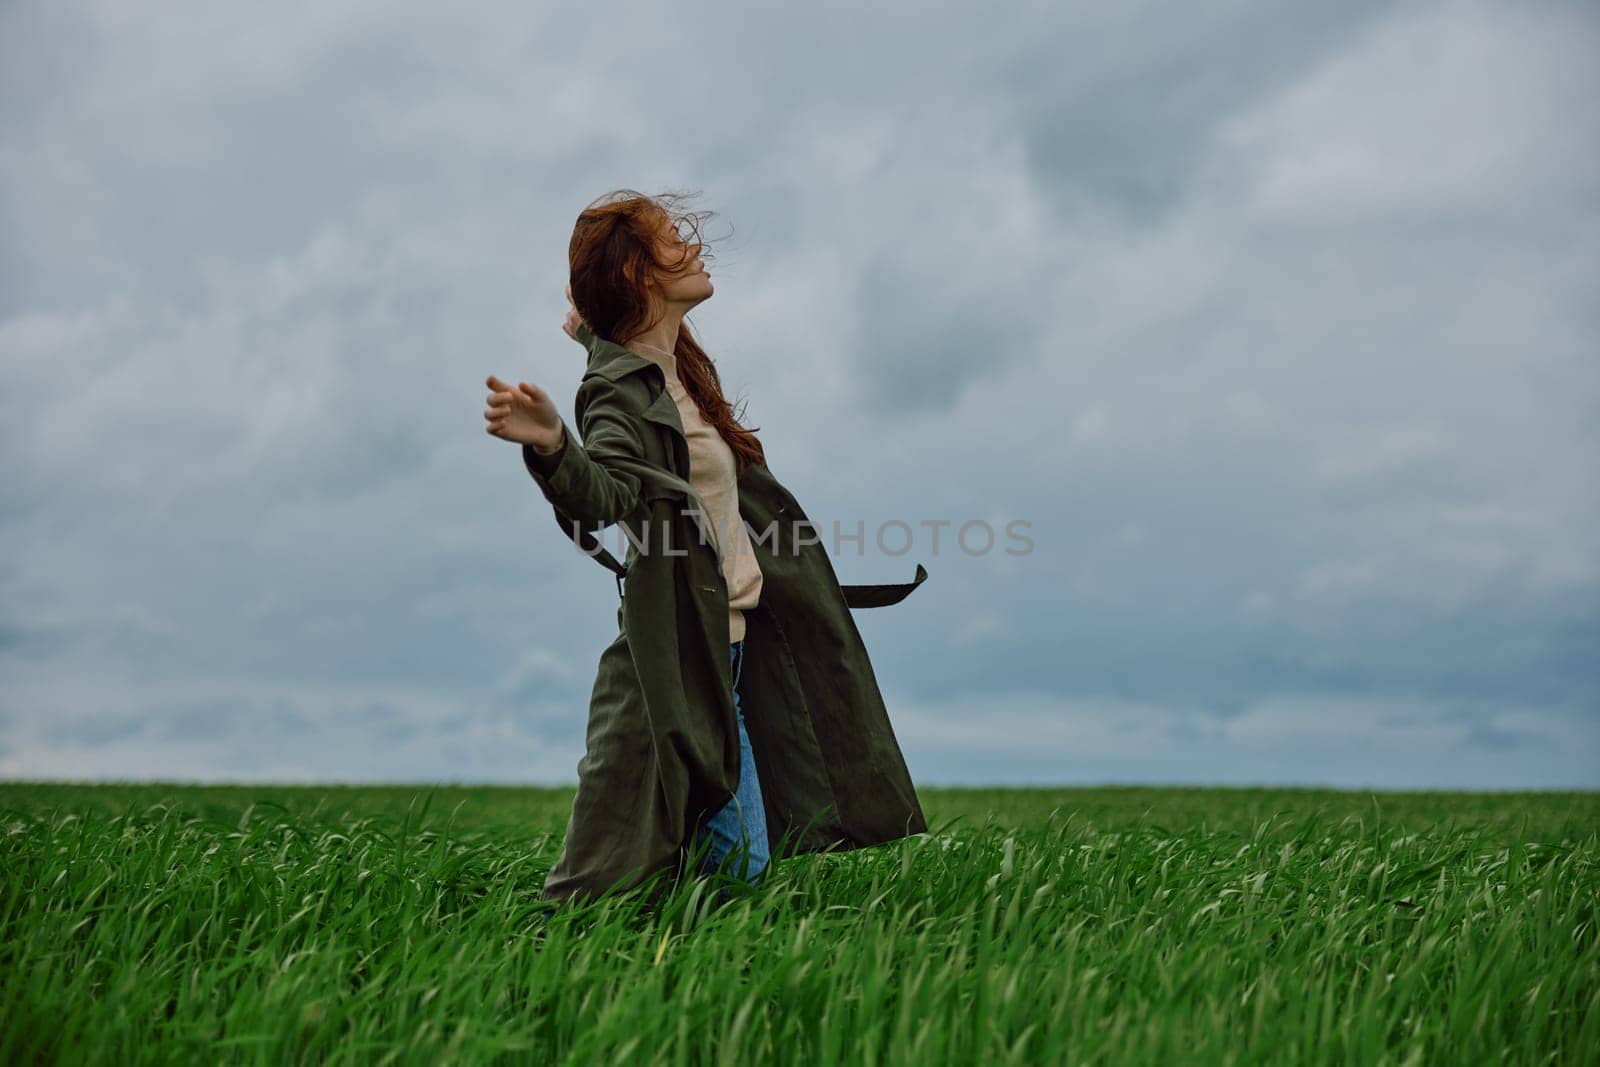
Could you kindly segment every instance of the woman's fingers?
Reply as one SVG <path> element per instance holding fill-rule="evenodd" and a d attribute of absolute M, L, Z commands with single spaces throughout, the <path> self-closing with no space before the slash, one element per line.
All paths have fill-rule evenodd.
<path fill-rule="evenodd" d="M 524 421 L 531 418 L 538 422 L 544 422 L 549 416 L 541 414 L 541 407 L 553 406 L 544 390 L 532 383 L 520 382 L 514 387 L 491 374 L 485 379 L 491 390 L 488 396 L 484 413 L 486 433 L 509 440 L 522 440 Z M 511 425 L 517 425 L 516 438 L 508 437 L 507 433 Z"/>
<path fill-rule="evenodd" d="M 579 340 L 577 333 L 578 328 L 585 325 L 585 321 L 575 307 L 569 309 L 562 324 L 563 331 L 575 340 Z"/>
<path fill-rule="evenodd" d="M 515 389 L 494 375 L 488 375 L 485 382 L 491 390 L 484 413 L 486 434 L 510 440 L 505 435 L 508 420 L 512 417 L 516 408 L 528 406 L 528 400 L 519 389 Z"/>
<path fill-rule="evenodd" d="M 524 394 L 521 390 L 491 393 L 487 399 L 488 410 L 503 409 L 501 414 L 509 414 L 512 407 L 520 403 L 526 403 L 526 396 L 537 396 L 538 394 Z"/>

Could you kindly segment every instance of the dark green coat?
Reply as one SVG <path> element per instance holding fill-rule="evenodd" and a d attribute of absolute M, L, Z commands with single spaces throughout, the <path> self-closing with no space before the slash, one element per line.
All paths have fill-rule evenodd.
<path fill-rule="evenodd" d="M 599 657 L 576 793 L 562 853 L 545 881 L 544 896 L 557 900 L 631 888 L 659 871 L 681 871 L 697 825 L 731 801 L 739 781 L 740 753 L 730 677 L 728 595 L 715 539 L 689 480 L 689 454 L 680 417 L 659 365 L 582 327 L 578 335 L 590 353 L 574 404 L 583 444 L 566 427 L 567 443 L 557 457 L 543 458 L 524 446 L 524 463 L 570 536 L 591 548 L 599 545 L 589 532 L 620 521 L 628 533 L 616 637 Z M 764 578 L 758 606 L 748 611 L 739 697 L 763 789 L 772 860 L 797 853 L 860 848 L 927 831 L 926 823 L 851 609 L 898 603 L 928 576 L 919 563 L 913 582 L 902 585 L 840 586 L 819 530 L 809 533 L 802 508 L 765 465 L 750 465 L 738 480 L 739 503 Z"/>

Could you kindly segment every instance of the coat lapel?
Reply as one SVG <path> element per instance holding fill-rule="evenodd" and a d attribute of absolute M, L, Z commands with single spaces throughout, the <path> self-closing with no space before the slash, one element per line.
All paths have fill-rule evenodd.
<path fill-rule="evenodd" d="M 720 566 L 722 551 L 703 499 L 690 483 L 690 460 L 686 433 L 676 404 L 666 387 L 664 373 L 658 364 L 624 347 L 599 337 L 586 324 L 579 327 L 578 335 L 590 352 L 586 375 L 597 375 L 613 381 L 641 372 L 652 397 L 640 412 L 641 417 L 665 429 L 676 479 L 661 479 L 686 497 L 692 505 L 690 510 L 702 541 L 711 545 Z"/>

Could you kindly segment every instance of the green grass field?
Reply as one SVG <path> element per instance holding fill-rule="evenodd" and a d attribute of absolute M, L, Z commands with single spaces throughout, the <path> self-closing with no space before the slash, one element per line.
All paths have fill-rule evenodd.
<path fill-rule="evenodd" d="M 0 1062 L 523 1062 L 711 1064 L 1146 1063 L 1600 1063 L 1599 794 L 1381 794 L 1322 791 L 1107 788 L 920 791 L 932 833 L 868 850 L 780 861 L 764 886 L 718 907 L 707 881 L 688 880 L 655 912 L 625 898 L 548 914 L 537 894 L 564 830 L 571 789 L 444 787 L 89 786 L 0 783 L 4 935 L 0 940 Z"/>

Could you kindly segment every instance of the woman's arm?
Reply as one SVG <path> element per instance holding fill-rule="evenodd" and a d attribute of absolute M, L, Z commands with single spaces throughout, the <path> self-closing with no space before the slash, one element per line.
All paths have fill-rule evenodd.
<path fill-rule="evenodd" d="M 563 418 L 561 447 L 554 454 L 542 455 L 529 444 L 522 447 L 525 466 L 547 500 L 570 518 L 591 527 L 613 523 L 627 517 L 639 503 L 642 491 L 641 478 L 610 462 L 614 457 L 641 462 L 645 455 L 637 422 L 626 414 L 615 384 L 602 377 L 589 377 L 579 385 L 575 405 L 584 443 L 577 442 Z"/>

